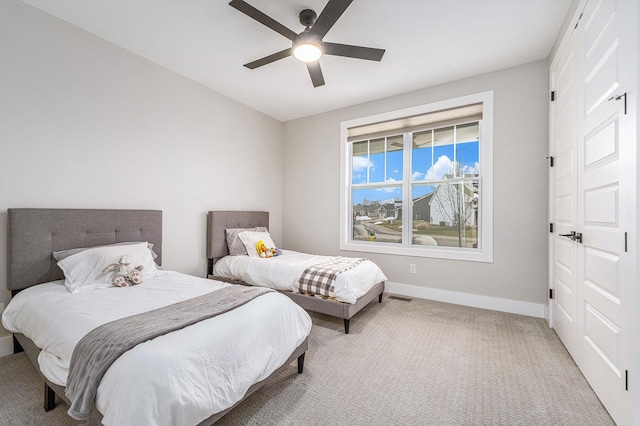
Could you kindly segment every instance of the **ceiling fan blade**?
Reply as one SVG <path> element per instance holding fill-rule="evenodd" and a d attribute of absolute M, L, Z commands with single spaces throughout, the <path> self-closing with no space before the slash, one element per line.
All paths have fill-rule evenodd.
<path fill-rule="evenodd" d="M 314 23 L 311 28 L 310 33 L 322 39 L 332 27 L 340 17 L 353 0 L 330 0 L 327 4 Z"/>
<path fill-rule="evenodd" d="M 314 87 L 323 86 L 325 83 L 319 62 L 318 60 L 314 62 L 310 62 L 306 64 Z"/>
<path fill-rule="evenodd" d="M 348 57 L 367 60 L 380 61 L 386 50 L 359 46 L 340 44 L 336 43 L 324 42 L 324 54 Z"/>
<path fill-rule="evenodd" d="M 245 64 L 244 66 L 250 69 L 254 69 L 261 66 L 271 63 L 284 58 L 292 54 L 292 47 L 265 57 L 249 63 Z"/>
<path fill-rule="evenodd" d="M 292 41 L 297 35 L 296 33 L 247 3 L 243 0 L 233 0 L 228 4 L 241 12 L 266 26 L 282 35 Z"/>

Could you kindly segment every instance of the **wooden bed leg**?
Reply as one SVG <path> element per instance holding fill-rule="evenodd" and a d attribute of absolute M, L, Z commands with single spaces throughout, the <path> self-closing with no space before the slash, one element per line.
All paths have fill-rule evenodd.
<path fill-rule="evenodd" d="M 55 393 L 45 382 L 44 389 L 44 408 L 46 412 L 53 410 L 55 407 Z"/>
<path fill-rule="evenodd" d="M 383 294 L 381 293 L 378 297 L 379 304 L 380 303 L 382 303 Z"/>
<path fill-rule="evenodd" d="M 300 375 L 303 371 L 303 369 L 304 363 L 305 353 L 302 353 L 298 358 L 298 372 Z"/>
<path fill-rule="evenodd" d="M 345 334 L 349 334 L 349 321 L 351 320 L 347 319 L 344 319 L 344 324 Z"/>

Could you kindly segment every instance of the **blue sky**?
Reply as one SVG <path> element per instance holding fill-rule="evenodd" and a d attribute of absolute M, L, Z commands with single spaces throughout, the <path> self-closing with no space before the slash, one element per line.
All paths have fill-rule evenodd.
<path fill-rule="evenodd" d="M 393 151 L 386 154 L 386 168 L 385 166 L 385 153 L 372 154 L 368 160 L 366 156 L 353 157 L 352 184 L 367 183 L 367 167 L 369 171 L 369 183 L 398 181 L 401 185 L 403 174 L 402 151 Z M 454 169 L 454 144 L 423 148 L 413 148 L 412 153 L 412 175 L 414 181 L 429 179 L 440 179 L 446 174 L 451 174 Z M 462 173 L 479 173 L 479 167 L 478 159 L 479 153 L 479 141 L 474 141 L 456 144 L 456 160 L 460 167 Z M 399 186 L 392 188 L 379 188 L 357 189 L 353 191 L 353 204 L 362 203 L 364 199 L 371 201 L 378 201 L 383 204 L 393 200 L 402 200 L 402 190 Z M 415 198 L 434 191 L 432 185 L 414 187 L 412 196 Z"/>

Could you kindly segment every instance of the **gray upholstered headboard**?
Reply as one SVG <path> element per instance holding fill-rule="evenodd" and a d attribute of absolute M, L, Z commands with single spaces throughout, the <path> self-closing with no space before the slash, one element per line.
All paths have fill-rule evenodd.
<path fill-rule="evenodd" d="M 8 277 L 7 286 L 9 290 L 20 290 L 41 283 L 64 278 L 63 274 L 52 255 L 54 251 L 132 241 L 145 241 L 154 244 L 153 250 L 157 254 L 156 263 L 161 264 L 162 258 L 162 210 L 113 210 L 91 209 L 8 209 L 8 238 L 7 263 Z"/>
<path fill-rule="evenodd" d="M 228 228 L 244 228 L 260 226 L 269 227 L 269 213 L 257 211 L 209 211 L 207 217 L 207 256 L 209 260 L 220 258 L 229 254 L 226 239 L 226 234 L 225 230 Z"/>

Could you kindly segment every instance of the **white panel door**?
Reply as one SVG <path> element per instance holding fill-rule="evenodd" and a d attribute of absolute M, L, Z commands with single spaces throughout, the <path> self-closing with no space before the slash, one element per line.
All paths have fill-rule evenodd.
<path fill-rule="evenodd" d="M 587 3 L 579 27 L 582 53 L 581 80 L 582 92 L 579 97 L 578 196 L 578 229 L 583 235 L 583 243 L 578 245 L 578 349 L 577 364 L 604 405 L 618 424 L 632 424 L 633 407 L 631 393 L 627 388 L 626 371 L 630 368 L 633 336 L 632 315 L 633 292 L 635 285 L 634 256 L 626 251 L 627 239 L 635 236 L 635 164 L 631 159 L 635 158 L 635 132 L 630 125 L 630 115 L 625 113 L 625 97 L 615 100 L 619 95 L 636 90 L 637 84 L 629 70 L 635 68 L 636 54 L 632 37 L 625 35 L 625 28 L 634 28 L 634 13 L 624 9 L 632 2 L 609 0 L 592 0 Z"/>
<path fill-rule="evenodd" d="M 553 284 L 555 295 L 553 302 L 553 327 L 571 355 L 576 359 L 577 335 L 577 246 L 567 235 L 577 229 L 577 181 L 578 111 L 578 74 L 579 68 L 577 62 L 580 58 L 575 49 L 580 46 L 573 37 L 561 55 L 555 72 L 556 82 L 553 128 L 555 174 L 554 179 L 554 214 L 555 231 L 553 245 L 555 254 L 553 268 Z"/>

